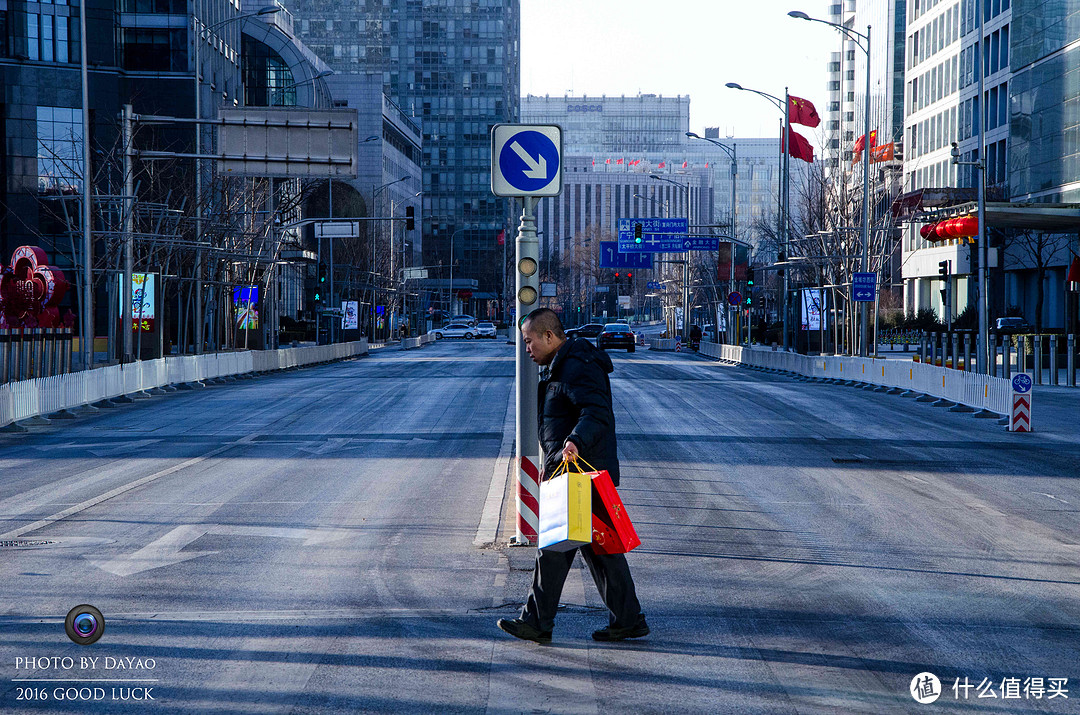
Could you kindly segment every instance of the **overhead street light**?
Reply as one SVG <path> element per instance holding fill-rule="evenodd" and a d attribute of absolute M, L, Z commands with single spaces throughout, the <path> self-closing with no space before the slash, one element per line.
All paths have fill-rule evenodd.
<path fill-rule="evenodd" d="M 690 321 L 689 310 L 689 287 L 690 279 L 689 258 L 690 252 L 686 250 L 684 258 L 683 301 L 683 342 L 689 344 L 689 325 Z M 663 181 L 675 185 L 685 193 L 687 221 L 689 225 L 690 217 L 690 185 L 688 181 L 685 185 L 677 181 L 659 175 L 654 173 L 650 173 L 649 177 L 655 180 Z"/>
<path fill-rule="evenodd" d="M 869 197 L 870 143 L 871 134 L 870 125 L 871 79 L 871 26 L 868 24 L 865 35 L 845 25 L 811 17 L 802 11 L 792 11 L 787 14 L 793 18 L 827 25 L 834 28 L 856 44 L 866 55 L 866 81 L 864 107 L 863 162 L 862 243 L 861 271 L 866 272 L 869 267 L 869 211 Z M 865 357 L 868 352 L 868 334 L 866 316 L 866 302 L 860 302 L 860 355 Z"/>

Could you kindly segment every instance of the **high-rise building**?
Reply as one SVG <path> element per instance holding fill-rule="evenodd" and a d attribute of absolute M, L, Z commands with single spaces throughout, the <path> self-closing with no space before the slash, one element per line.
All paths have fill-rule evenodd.
<path fill-rule="evenodd" d="M 475 279 L 480 287 L 470 298 L 474 301 L 501 299 L 504 270 L 498 232 L 512 228 L 510 201 L 494 197 L 490 191 L 490 129 L 494 124 L 517 121 L 519 114 L 519 0 L 447 0 L 439 3 L 417 0 L 291 0 L 287 3 L 296 16 L 299 36 L 339 74 L 379 73 L 385 94 L 423 128 L 423 176 L 422 217 L 424 265 L 448 267 L 453 245 L 454 279 Z M 493 304 L 472 302 L 461 306 L 486 314 Z"/>

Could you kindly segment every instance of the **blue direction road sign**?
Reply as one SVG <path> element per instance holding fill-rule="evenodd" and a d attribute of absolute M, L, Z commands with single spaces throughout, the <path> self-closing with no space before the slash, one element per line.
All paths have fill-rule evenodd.
<path fill-rule="evenodd" d="M 688 220 L 684 218 L 631 218 L 618 220 L 618 250 L 625 253 L 632 252 L 654 253 L 659 252 L 676 252 L 688 250 L 684 245 L 688 237 Z M 639 224 L 641 236 L 637 236 Z"/>
<path fill-rule="evenodd" d="M 871 302 L 875 301 L 877 282 L 877 276 L 876 272 L 857 272 L 853 274 L 853 299 L 857 302 Z"/>
<path fill-rule="evenodd" d="M 649 290 L 657 290 L 661 289 L 662 285 L 659 281 L 648 281 L 645 287 Z"/>
<path fill-rule="evenodd" d="M 491 191 L 498 196 L 554 196 L 560 193 L 562 186 L 561 157 L 562 149 L 562 129 L 556 125 L 523 125 L 501 124 L 493 127 L 491 135 L 492 146 L 491 157 Z"/>
<path fill-rule="evenodd" d="M 620 252 L 618 248 L 618 242 L 610 241 L 601 241 L 600 268 L 616 268 L 649 269 L 653 268 L 653 258 L 651 253 L 635 252 Z"/>
<path fill-rule="evenodd" d="M 1014 393 L 1020 394 L 1024 394 L 1030 391 L 1032 386 L 1032 378 L 1025 373 L 1018 373 L 1012 377 L 1012 389 Z"/>

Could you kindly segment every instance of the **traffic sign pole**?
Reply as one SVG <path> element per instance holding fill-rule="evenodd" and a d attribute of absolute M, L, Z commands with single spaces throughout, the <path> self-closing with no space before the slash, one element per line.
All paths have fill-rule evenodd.
<path fill-rule="evenodd" d="M 516 243 L 516 320 L 514 325 L 516 364 L 515 378 L 517 407 L 515 426 L 518 472 L 516 544 L 536 544 L 538 531 L 540 450 L 538 440 L 537 407 L 537 395 L 539 371 L 527 353 L 520 329 L 521 321 L 537 306 L 539 293 L 538 260 L 539 256 L 535 211 L 538 199 L 528 196 L 523 198 L 524 205 Z"/>

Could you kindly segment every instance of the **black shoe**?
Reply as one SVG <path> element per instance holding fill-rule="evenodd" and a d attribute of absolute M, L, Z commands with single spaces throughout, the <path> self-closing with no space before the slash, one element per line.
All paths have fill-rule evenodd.
<path fill-rule="evenodd" d="M 619 641 L 630 638 L 639 638 L 648 635 L 650 631 L 644 617 L 640 617 L 637 624 L 631 627 L 621 628 L 610 626 L 593 632 L 592 636 L 595 641 Z"/>
<path fill-rule="evenodd" d="M 541 631 L 520 618 L 516 619 L 498 619 L 497 626 L 503 631 L 519 639 L 533 641 L 539 643 L 550 643 L 552 639 L 552 631 Z"/>

